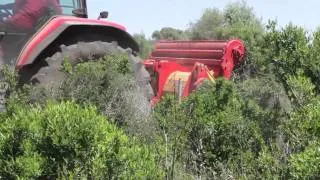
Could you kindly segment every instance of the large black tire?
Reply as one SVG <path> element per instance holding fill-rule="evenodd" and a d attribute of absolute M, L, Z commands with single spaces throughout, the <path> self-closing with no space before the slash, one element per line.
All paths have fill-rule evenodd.
<path fill-rule="evenodd" d="M 65 72 L 62 71 L 63 64 L 66 59 L 73 65 L 84 62 L 111 55 L 122 53 L 128 53 L 128 58 L 131 64 L 136 76 L 136 80 L 140 90 L 145 94 L 146 98 L 150 100 L 153 96 L 153 92 L 152 88 L 150 84 L 150 76 L 148 72 L 147 72 L 141 59 L 137 57 L 132 53 L 131 49 L 124 49 L 119 46 L 117 42 L 106 42 L 97 41 L 93 42 L 81 42 L 68 46 L 61 46 L 61 51 L 57 52 L 52 56 L 45 59 L 40 68 L 38 67 L 38 71 L 31 76 L 30 81 L 37 86 L 44 87 L 50 87 L 53 85 L 57 86 L 62 82 L 65 77 Z"/>

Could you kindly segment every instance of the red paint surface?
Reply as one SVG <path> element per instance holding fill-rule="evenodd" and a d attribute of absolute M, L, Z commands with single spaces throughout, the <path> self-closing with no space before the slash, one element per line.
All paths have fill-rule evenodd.
<path fill-rule="evenodd" d="M 49 21 L 34 37 L 30 40 L 22 51 L 18 59 L 17 68 L 18 69 L 22 68 L 28 61 L 34 49 L 38 47 L 45 39 L 60 28 L 65 24 L 72 25 L 84 25 L 101 26 L 105 26 L 114 27 L 121 30 L 126 31 L 125 27 L 118 24 L 114 23 L 108 21 L 96 20 L 81 18 L 66 16 L 57 16 Z"/>
<path fill-rule="evenodd" d="M 156 95 L 153 100 L 154 103 L 159 101 L 165 93 L 164 90 L 166 83 L 171 74 L 178 71 L 183 72 L 189 72 L 190 76 L 183 90 L 183 97 L 188 96 L 193 91 L 206 79 L 208 79 L 208 74 L 213 73 L 215 77 L 223 77 L 230 80 L 234 66 L 243 60 L 245 53 L 245 47 L 241 40 L 232 40 L 230 41 L 160 41 L 155 45 L 155 49 L 151 54 L 149 59 L 144 62 L 146 67 L 151 75 L 156 75 L 157 79 L 152 81 L 153 87 L 156 91 Z"/>

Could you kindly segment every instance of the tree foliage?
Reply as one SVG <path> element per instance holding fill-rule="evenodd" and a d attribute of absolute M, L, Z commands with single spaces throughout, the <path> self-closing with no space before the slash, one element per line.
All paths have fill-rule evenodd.
<path fill-rule="evenodd" d="M 139 53 L 140 57 L 144 59 L 148 58 L 149 55 L 153 49 L 153 41 L 149 39 L 144 35 L 146 34 L 141 33 L 139 34 L 134 34 L 133 36 L 136 41 L 138 44 L 140 48 L 140 52 Z"/>
<path fill-rule="evenodd" d="M 177 29 L 169 27 L 164 27 L 166 28 L 162 28 L 159 32 L 158 30 L 153 32 L 152 37 L 155 40 L 182 40 L 187 39 L 187 37 L 184 31 L 182 30 Z"/>
<path fill-rule="evenodd" d="M 263 32 L 263 27 L 261 21 L 255 15 L 252 8 L 248 6 L 245 2 L 238 2 L 227 5 L 223 11 L 214 8 L 210 9 L 206 9 L 202 16 L 199 20 L 192 24 L 190 29 L 191 33 L 191 39 L 223 39 L 223 40 L 231 38 L 240 38 L 249 44 L 256 41 Z"/>

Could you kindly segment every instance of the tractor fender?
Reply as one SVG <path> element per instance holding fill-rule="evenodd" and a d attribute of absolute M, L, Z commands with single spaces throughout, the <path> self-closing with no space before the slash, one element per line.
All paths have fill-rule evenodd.
<path fill-rule="evenodd" d="M 131 35 L 127 32 L 125 27 L 118 24 L 107 21 L 89 19 L 65 16 L 56 16 L 51 19 L 38 30 L 29 40 L 25 45 L 22 50 L 17 59 L 16 68 L 19 69 L 36 61 L 37 59 L 45 57 L 44 53 L 49 53 L 57 49 L 58 46 L 63 45 L 68 45 L 76 42 L 72 42 L 77 38 L 86 36 L 87 40 L 104 40 L 104 38 L 109 38 L 108 40 L 116 41 L 124 48 L 131 48 L 135 52 L 139 52 L 139 47 Z"/>

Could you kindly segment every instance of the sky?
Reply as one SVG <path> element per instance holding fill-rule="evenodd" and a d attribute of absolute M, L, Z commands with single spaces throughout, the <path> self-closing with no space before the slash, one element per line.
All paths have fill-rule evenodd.
<path fill-rule="evenodd" d="M 94 18 L 98 17 L 100 11 L 107 10 L 109 13 L 109 21 L 116 22 L 125 26 L 131 34 L 144 32 L 149 38 L 154 30 L 159 30 L 163 27 L 171 27 L 180 29 L 184 29 L 188 28 L 190 23 L 199 19 L 206 8 L 218 8 L 222 10 L 228 3 L 238 1 L 236 0 L 113 0 L 87 0 L 90 18 Z M 290 22 L 303 27 L 310 31 L 315 30 L 320 24 L 320 13 L 319 9 L 320 5 L 320 0 L 246 0 L 247 4 L 253 8 L 256 15 L 266 23 L 268 19 L 277 19 L 279 24 L 283 26 Z"/>

